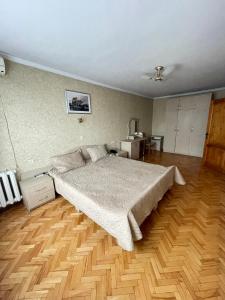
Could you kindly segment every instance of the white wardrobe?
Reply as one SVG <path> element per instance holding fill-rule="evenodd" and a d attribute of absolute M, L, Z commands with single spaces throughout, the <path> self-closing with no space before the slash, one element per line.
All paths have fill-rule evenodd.
<path fill-rule="evenodd" d="M 157 134 L 164 135 L 164 151 L 167 152 L 182 154 L 202 157 L 208 119 L 208 115 L 211 98 L 211 94 L 202 94 L 204 95 L 199 95 L 160 100 L 161 103 L 157 103 L 159 100 L 155 100 L 153 115 L 153 134 Z M 157 126 L 160 130 L 158 132 Z M 154 117 L 154 111 L 156 114 Z"/>

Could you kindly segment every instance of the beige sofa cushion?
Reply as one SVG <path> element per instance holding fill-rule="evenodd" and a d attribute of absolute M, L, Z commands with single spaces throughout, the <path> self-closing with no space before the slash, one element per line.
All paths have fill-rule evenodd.
<path fill-rule="evenodd" d="M 64 173 L 70 170 L 75 169 L 81 167 L 85 165 L 85 162 L 81 154 L 80 149 L 73 152 L 64 154 L 62 155 L 55 156 L 51 158 L 51 162 L 55 169 L 56 168 L 60 173 Z"/>

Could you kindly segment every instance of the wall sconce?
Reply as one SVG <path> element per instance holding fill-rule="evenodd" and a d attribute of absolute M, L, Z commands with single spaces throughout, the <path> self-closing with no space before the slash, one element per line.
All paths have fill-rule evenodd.
<path fill-rule="evenodd" d="M 85 122 L 84 121 L 84 119 L 85 118 L 82 117 L 78 118 L 78 122 L 81 123 Z"/>

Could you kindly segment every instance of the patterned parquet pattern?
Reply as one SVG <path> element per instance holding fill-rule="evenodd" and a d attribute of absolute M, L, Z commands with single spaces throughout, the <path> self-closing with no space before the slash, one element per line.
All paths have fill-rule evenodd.
<path fill-rule="evenodd" d="M 186 186 L 175 186 L 168 192 L 160 203 L 158 209 L 149 216 L 141 227 L 145 238 L 136 243 L 135 251 L 131 252 L 122 251 L 116 244 L 114 239 L 85 215 L 76 211 L 65 199 L 60 198 L 37 209 L 29 214 L 21 203 L 0 214 L 0 299 L 7 299 L 106 299 L 110 300 L 145 299 L 212 299 L 225 299 L 225 176 L 201 166 L 200 159 L 170 154 L 153 153 L 145 160 L 166 165 L 176 164 L 182 172 L 187 182 Z"/>

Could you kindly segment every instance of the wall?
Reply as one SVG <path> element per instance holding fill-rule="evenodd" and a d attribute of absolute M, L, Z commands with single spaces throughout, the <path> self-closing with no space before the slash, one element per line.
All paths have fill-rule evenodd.
<path fill-rule="evenodd" d="M 113 143 L 119 145 L 119 140 L 126 137 L 128 130 L 127 125 L 130 118 L 135 117 L 140 119 L 140 129 L 148 134 L 151 134 L 152 114 L 153 101 L 148 99 L 105 88 L 29 67 L 11 62 L 6 61 L 7 73 L 5 77 L 0 78 L 0 96 L 3 101 L 4 109 L 7 119 L 13 145 L 20 172 L 30 170 L 48 165 L 50 157 L 67 151 L 79 145 L 84 144 Z M 71 114 L 67 115 L 66 110 L 64 93 L 66 89 L 90 93 L 92 104 L 92 114 L 84 116 L 84 123 L 79 124 L 78 119 L 80 115 Z M 0 170 L 15 168 L 15 163 L 6 124 L 4 117 L 2 104 L 0 100 Z"/>
<path fill-rule="evenodd" d="M 153 110 L 152 129 L 152 134 L 164 136 L 166 131 L 166 111 L 167 99 L 158 99 L 153 101 Z"/>

